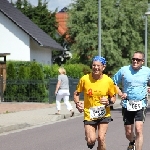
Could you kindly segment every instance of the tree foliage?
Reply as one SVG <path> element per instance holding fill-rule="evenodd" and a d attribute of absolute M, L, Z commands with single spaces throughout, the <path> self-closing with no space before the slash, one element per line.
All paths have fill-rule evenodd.
<path fill-rule="evenodd" d="M 102 56 L 104 56 L 108 62 L 107 63 L 107 71 L 114 71 L 121 66 L 129 63 L 133 52 L 139 50 L 144 51 L 144 40 L 143 36 L 144 24 L 144 14 L 148 8 L 146 0 L 132 0 L 128 1 L 124 0 L 102 0 L 101 3 L 101 21 L 102 27 L 101 29 L 102 33 L 101 37 L 102 42 L 101 46 Z M 68 31 L 73 43 L 71 48 L 74 52 L 78 53 L 80 57 L 80 61 L 86 64 L 90 63 L 93 56 L 98 54 L 98 16 L 99 18 L 98 11 L 98 0 L 74 0 L 74 3 L 70 7 L 68 14 L 69 14 L 68 26 L 69 30 Z"/>
<path fill-rule="evenodd" d="M 139 50 L 144 51 L 144 22 L 145 20 L 144 15 L 148 7 L 147 0 L 132 0 L 128 1 L 124 0 L 102 0 L 101 3 L 101 25 L 102 23 L 101 32 L 102 30 L 101 39 L 101 48 L 102 54 L 106 59 L 108 61 L 106 71 L 114 71 L 123 65 L 129 64 L 132 56 L 133 52 Z M 93 56 L 98 54 L 98 16 L 99 18 L 98 9 L 98 4 L 99 0 L 74 0 L 74 2 L 70 5 L 68 13 L 69 14 L 68 25 L 68 33 L 66 33 L 70 35 L 70 43 L 72 52 L 79 56 L 79 62 L 86 64 L 90 64 Z M 47 7 L 47 2 L 42 3 L 42 0 L 38 0 L 38 6 L 33 6 L 26 0 L 18 0 L 14 5 L 24 13 L 28 17 L 42 29 L 63 46 L 64 41 L 63 38 L 64 37 L 56 39 L 55 35 L 57 27 L 57 23 L 55 19 L 55 15 L 56 11 L 54 12 L 49 11 Z M 56 52 L 55 56 L 59 54 Z"/>

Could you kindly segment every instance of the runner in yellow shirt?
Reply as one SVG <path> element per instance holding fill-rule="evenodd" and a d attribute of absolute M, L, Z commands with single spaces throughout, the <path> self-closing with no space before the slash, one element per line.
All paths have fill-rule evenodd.
<path fill-rule="evenodd" d="M 113 103 L 117 100 L 115 94 L 117 93 L 116 88 L 111 78 L 104 74 L 103 73 L 104 70 L 106 66 L 106 63 L 105 58 L 99 56 L 95 56 L 93 59 L 92 66 L 92 73 L 82 76 L 77 86 L 77 90 L 74 93 L 74 101 L 79 112 L 84 112 L 84 121 L 85 135 L 87 143 L 88 148 L 92 149 L 95 145 L 96 139 L 98 140 L 98 146 L 97 150 L 106 150 L 105 137 L 108 126 L 108 123 L 112 121 L 109 104 L 110 102 Z M 83 102 L 79 100 L 79 93 L 82 93 L 80 92 L 84 92 L 84 104 Z M 96 133 L 96 129 L 98 129 L 98 138 L 97 138 Z M 109 95 L 110 99 L 107 99 Z"/>

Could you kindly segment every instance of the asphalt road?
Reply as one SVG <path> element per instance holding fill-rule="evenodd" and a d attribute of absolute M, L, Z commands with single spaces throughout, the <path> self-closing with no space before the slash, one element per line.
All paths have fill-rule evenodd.
<path fill-rule="evenodd" d="M 3 150 L 71 150 L 88 150 L 86 143 L 84 139 L 84 130 L 83 126 L 82 117 L 76 117 L 76 118 L 64 121 L 53 123 L 55 124 L 50 124 L 33 128 L 19 131 L 20 132 L 15 132 L 4 135 L 0 135 L 0 149 Z M 120 109 L 116 110 L 112 110 L 112 116 L 114 120 L 114 121 L 109 124 L 109 128 L 107 134 L 106 140 L 107 146 L 107 150 L 126 150 L 128 143 L 124 135 L 124 131 L 121 113 Z M 149 149 L 149 145 L 150 139 L 149 141 L 150 125 L 150 109 L 148 109 L 148 111 L 146 121 L 144 125 L 144 135 L 145 137 L 144 141 L 143 150 L 147 150 Z M 92 150 L 96 150 L 97 144 L 96 145 Z"/>

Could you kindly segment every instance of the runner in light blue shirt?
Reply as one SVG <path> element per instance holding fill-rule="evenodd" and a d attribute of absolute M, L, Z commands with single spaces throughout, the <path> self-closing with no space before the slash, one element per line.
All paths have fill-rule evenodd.
<path fill-rule="evenodd" d="M 125 129 L 126 135 L 126 137 L 130 142 L 128 147 L 127 150 L 134 150 L 134 146 L 138 150 L 142 150 L 143 140 L 143 136 L 142 132 L 143 128 L 143 124 L 145 120 L 146 111 L 147 103 L 147 86 L 150 80 L 150 68 L 143 66 L 144 62 L 144 57 L 145 57 L 143 53 L 139 51 L 135 52 L 132 58 L 132 63 L 131 65 L 122 67 L 114 76 L 113 79 L 114 83 L 119 87 L 120 84 L 122 87 L 122 91 L 119 91 L 119 95 L 122 99 L 121 103 L 122 107 L 122 111 Z M 133 135 L 134 125 L 134 120 L 135 122 L 135 129 L 136 139 L 135 141 Z"/>
<path fill-rule="evenodd" d="M 150 81 L 150 69 L 147 67 L 143 66 L 138 70 L 134 70 L 132 67 L 132 65 L 128 65 L 130 66 L 125 66 L 120 69 L 114 76 L 113 79 L 115 84 L 117 85 L 122 84 L 122 92 L 127 94 L 127 97 L 125 97 L 129 100 L 142 100 L 142 106 L 145 107 L 147 106 L 147 98 L 146 100 L 147 94 L 147 84 L 149 79 Z M 127 108 L 126 103 L 127 105 L 127 100 L 123 100 L 121 104 L 124 108 Z"/>

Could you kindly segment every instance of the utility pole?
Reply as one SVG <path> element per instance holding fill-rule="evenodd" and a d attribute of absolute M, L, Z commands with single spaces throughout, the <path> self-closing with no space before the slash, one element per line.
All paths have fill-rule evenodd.
<path fill-rule="evenodd" d="M 98 3 L 98 55 L 101 56 L 101 0 L 99 0 Z"/>

